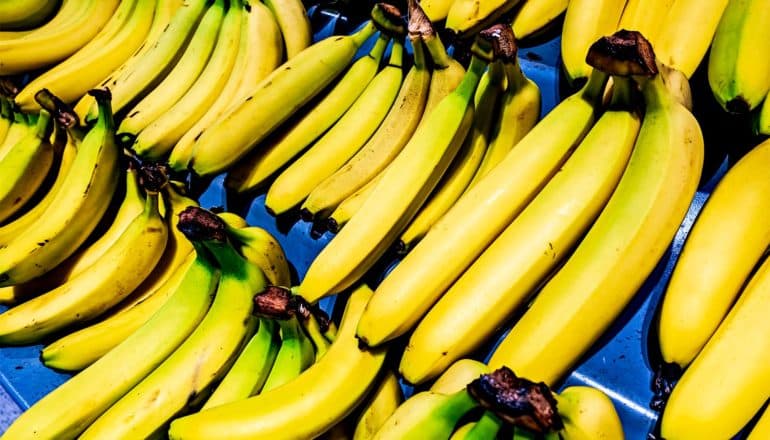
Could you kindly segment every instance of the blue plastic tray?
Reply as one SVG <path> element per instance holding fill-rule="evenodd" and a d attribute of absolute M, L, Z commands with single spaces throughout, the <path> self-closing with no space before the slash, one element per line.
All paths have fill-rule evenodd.
<path fill-rule="evenodd" d="M 707 142 L 707 155 L 702 187 L 698 192 L 670 248 L 621 317 L 564 382 L 562 387 L 579 384 L 594 386 L 608 394 L 614 402 L 619 413 L 628 439 L 643 439 L 655 432 L 659 413 L 649 408 L 654 396 L 651 386 L 658 363 L 654 336 L 650 336 L 659 301 L 689 229 L 711 190 L 732 163 L 745 151 L 745 147 L 734 147 L 729 156 L 724 148 L 725 129 L 741 128 L 745 121 L 728 121 L 717 124 L 703 124 Z M 219 176 L 210 183 L 199 199 L 203 207 L 222 207 L 245 216 L 250 224 L 261 226 L 276 236 L 282 245 L 298 279 L 302 278 L 313 259 L 331 238 L 331 233 L 318 234 L 309 223 L 290 219 L 277 219 L 266 212 L 264 205 L 264 193 L 248 199 L 229 199 L 222 186 L 223 176 Z M 67 379 L 69 375 L 56 372 L 43 366 L 39 361 L 40 345 L 0 348 L 0 382 L 21 408 L 25 409 Z M 568 92 L 560 83 L 559 37 L 555 37 L 541 44 L 521 49 L 519 54 L 523 71 L 541 87 L 544 115 Z M 313 22 L 316 41 L 334 33 L 347 33 L 358 25 L 332 11 L 312 7 L 309 12 Z M 386 257 L 366 277 L 375 286 L 398 259 Z M 698 118 L 725 121 L 719 110 L 704 104 L 705 110 Z M 711 98 L 694 87 L 696 110 Z M 331 314 L 334 308 L 335 297 L 321 301 L 322 308 Z M 483 360 L 497 341 L 480 351 L 476 357 Z M 730 138 L 731 145 L 747 145 L 751 140 Z M 411 387 L 403 386 L 407 395 L 413 392 Z M 359 53 L 369 51 L 365 46 Z"/>

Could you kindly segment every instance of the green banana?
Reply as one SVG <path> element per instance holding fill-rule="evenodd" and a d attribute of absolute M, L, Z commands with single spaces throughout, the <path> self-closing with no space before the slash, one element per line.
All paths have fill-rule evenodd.
<path fill-rule="evenodd" d="M 315 356 L 312 343 L 304 332 L 296 316 L 289 319 L 285 320 L 279 320 L 281 332 L 281 345 L 272 368 L 262 388 L 262 392 L 266 392 L 278 387 L 296 378 L 314 362 Z"/>
<path fill-rule="evenodd" d="M 427 391 L 420 392 L 406 400 L 385 422 L 372 439 L 377 440 L 413 440 L 430 438 L 431 439 L 448 439 L 460 418 L 478 406 L 478 402 L 464 389 L 451 394 L 444 394 Z"/>

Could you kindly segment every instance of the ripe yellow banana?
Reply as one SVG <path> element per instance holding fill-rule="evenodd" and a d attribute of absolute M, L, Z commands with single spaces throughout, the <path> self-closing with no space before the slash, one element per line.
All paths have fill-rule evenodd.
<path fill-rule="evenodd" d="M 436 380 L 430 387 L 430 391 L 443 394 L 452 394 L 463 389 L 472 381 L 478 378 L 482 375 L 491 372 L 486 364 L 472 359 L 460 359 L 448 367 Z"/>
<path fill-rule="evenodd" d="M 450 9 L 455 0 L 421 0 L 420 6 L 431 21 L 435 23 L 446 19 Z"/>
<path fill-rule="evenodd" d="M 640 118 L 637 114 L 632 85 L 629 80 L 616 78 L 611 105 L 555 176 L 514 220 L 487 248 L 434 305 L 415 329 L 403 354 L 399 369 L 404 378 L 415 385 L 438 375 L 456 360 L 468 354 L 487 340 L 525 300 L 570 251 L 597 217 L 614 191 L 626 166 L 640 128 Z M 595 162 L 600 156 L 603 162 L 600 166 Z"/>
<path fill-rule="evenodd" d="M 595 72 L 582 90 L 565 100 L 547 115 L 506 157 L 498 166 L 461 197 L 458 201 L 380 284 L 359 325 L 358 336 L 369 345 L 378 345 L 403 334 L 414 326 L 425 312 L 528 203 L 551 177 L 594 123 L 598 104 L 607 78 L 604 73 Z"/>
<path fill-rule="evenodd" d="M 485 1 L 471 0 L 454 0 L 450 8 L 446 20 L 446 28 L 455 32 L 463 36 L 468 36 L 473 35 L 486 27 L 496 23 L 498 19 L 519 4 L 521 0 L 489 0 Z"/>
<path fill-rule="evenodd" d="M 324 297 L 341 291 L 355 283 L 395 241 L 441 178 L 459 149 L 470 128 L 473 115 L 473 97 L 479 80 L 492 55 L 483 49 L 478 49 L 461 84 L 435 107 L 420 124 L 411 139 L 391 164 L 360 209 L 314 260 L 297 290 L 299 294 L 312 303 Z"/>
<path fill-rule="evenodd" d="M 174 145 L 168 160 L 170 166 L 177 171 L 182 171 L 187 169 L 195 140 L 203 130 L 222 116 L 233 102 L 239 101 L 243 91 L 248 92 L 279 65 L 282 60 L 283 46 L 280 30 L 270 10 L 260 2 L 250 2 L 248 11 L 244 12 L 238 51 L 235 62 L 226 83 L 219 91 L 215 102 L 205 109 L 205 114 L 188 129 Z"/>
<path fill-rule="evenodd" d="M 403 393 L 396 374 L 390 370 L 386 370 L 383 377 L 377 386 L 372 391 L 366 402 L 362 405 L 361 412 L 357 419 L 352 439 L 355 440 L 371 440 L 382 425 L 396 410 L 403 400 Z"/>
<path fill-rule="evenodd" d="M 369 182 L 341 201 L 331 214 L 327 221 L 327 227 L 331 232 L 338 233 L 342 228 L 360 209 L 373 191 L 374 187 L 378 184 L 382 177 L 386 172 L 388 168 L 386 167 L 370 180 Z"/>
<path fill-rule="evenodd" d="M 377 72 L 382 56 L 390 38 L 382 33 L 368 54 L 355 61 L 332 89 L 302 117 L 295 122 L 289 122 L 289 127 L 280 129 L 279 133 L 266 139 L 264 144 L 245 158 L 242 163 L 237 164 L 228 174 L 224 185 L 240 193 L 249 191 L 260 186 L 277 171 L 311 144 L 340 118 L 353 104 L 374 77 Z"/>
<path fill-rule="evenodd" d="M 70 0 L 74 3 L 78 3 L 79 11 L 75 14 L 74 19 L 63 23 L 50 32 L 41 35 L 34 32 L 17 39 L 0 41 L 0 58 L 4 59 L 0 67 L 0 75 L 10 75 L 22 73 L 55 63 L 69 56 L 82 47 L 103 28 L 119 4 L 119 0 Z"/>
<path fill-rule="evenodd" d="M 592 68 L 585 61 L 590 46 L 600 37 L 610 34 L 615 31 L 627 0 L 570 0 L 565 15 L 561 41 L 561 58 L 568 81 L 572 83 L 589 75 Z"/>
<path fill-rule="evenodd" d="M 412 396 L 396 409 L 377 432 L 373 438 L 379 440 L 400 440 L 435 439 L 448 439 L 458 421 L 466 414 L 478 406 L 478 402 L 471 396 L 465 388 L 452 394 L 443 394 L 430 391 L 424 391 Z"/>
<path fill-rule="evenodd" d="M 301 0 L 265 0 L 264 3 L 272 12 L 281 30 L 285 47 L 286 58 L 290 59 L 299 53 L 310 45 L 312 41 L 312 32 L 311 25 L 304 6 Z"/>
<path fill-rule="evenodd" d="M 753 276 L 737 301 L 711 338 L 679 380 L 667 402 L 661 420 L 661 433 L 665 438 L 676 439 L 731 438 L 756 414 L 770 395 L 770 346 L 767 336 L 770 326 L 765 312 L 770 306 L 770 260 L 766 260 Z"/>
<path fill-rule="evenodd" d="M 15 98 L 15 102 L 25 111 L 35 111 L 41 107 L 34 98 L 39 89 L 48 89 L 56 96 L 66 103 L 72 103 L 83 97 L 89 89 L 94 88 L 125 61 L 142 43 L 150 30 L 158 0 L 135 0 L 121 2 L 110 21 L 92 41 L 64 61 L 37 77 L 25 86 Z"/>
<path fill-rule="evenodd" d="M 80 145 L 72 166 L 60 191 L 40 218 L 30 226 L 26 233 L 10 240 L 0 251 L 0 287 L 22 283 L 44 274 L 70 256 L 86 239 L 94 229 L 106 210 L 118 180 L 117 164 L 119 150 L 115 143 L 114 130 L 108 92 L 96 90 L 89 92 L 97 95 L 100 106 L 99 122 L 92 127 Z"/>
<path fill-rule="evenodd" d="M 320 183 L 310 193 L 302 205 L 303 215 L 310 218 L 326 218 L 347 198 L 376 177 L 397 155 L 412 135 L 423 115 L 429 90 L 431 75 L 425 63 L 424 47 L 420 37 L 409 37 L 412 44 L 414 64 L 405 78 L 394 104 L 378 129 L 360 150 L 340 169 Z"/>
<path fill-rule="evenodd" d="M 566 11 L 568 4 L 568 0 L 528 0 L 523 3 L 514 17 L 512 23 L 512 27 L 515 37 L 520 40 L 536 36 L 551 23 L 553 22 Z"/>
<path fill-rule="evenodd" d="M 524 377 L 552 384 L 562 377 L 602 334 L 628 303 L 662 256 L 681 223 L 697 188 L 703 161 L 703 138 L 697 121 L 690 112 L 674 99 L 655 70 L 652 56 L 641 56 L 653 77 L 640 80 L 645 103 L 645 114 L 633 152 L 623 176 L 604 209 L 563 267 L 543 287 L 530 307 L 494 352 L 489 362 L 492 369 L 505 365 Z M 652 54 L 652 48 L 638 33 L 618 33 L 614 36 L 629 47 L 637 46 L 639 54 Z M 628 72 L 626 65 L 619 63 L 618 70 Z M 606 45 L 609 53 L 615 48 L 613 43 Z"/>
<path fill-rule="evenodd" d="M 747 440 L 762 440 L 770 437 L 770 410 L 766 409 L 756 424 L 752 429 L 747 438 Z"/>
<path fill-rule="evenodd" d="M 187 270 L 181 283 L 167 302 L 151 319 L 128 338 L 93 364 L 64 383 L 34 404 L 17 418 L 4 434 L 4 438 L 11 440 L 52 439 L 71 439 L 76 437 L 109 407 L 150 373 L 180 345 L 187 339 L 205 315 L 212 300 L 219 276 L 219 271 L 201 245 L 195 244 L 198 251 L 195 261 Z"/>
<path fill-rule="evenodd" d="M 553 394 L 557 402 L 557 408 L 564 425 L 560 433 L 563 438 L 571 440 L 624 440 L 624 434 L 622 424 L 613 403 L 606 394 L 595 388 L 584 386 L 572 386 L 564 389 L 561 393 Z"/>
<path fill-rule="evenodd" d="M 770 59 L 764 55 L 770 52 L 770 10 L 767 3 L 760 0 L 737 0 L 728 3 L 716 30 L 708 60 L 708 78 L 711 89 L 718 102 L 728 111 L 734 113 L 748 113 L 760 104 L 770 89 Z"/>
<path fill-rule="evenodd" d="M 220 436 L 224 433 L 231 440 L 251 438 L 289 439 L 311 438 L 326 431 L 343 419 L 365 398 L 368 390 L 372 387 L 385 360 L 386 349 L 373 350 L 361 349 L 355 336 L 355 326 L 366 302 L 373 292 L 362 284 L 352 292 L 347 302 L 337 337 L 326 355 L 296 379 L 275 390 L 245 400 L 224 405 L 181 418 L 172 422 L 169 432 L 170 439 L 208 439 Z"/>
<path fill-rule="evenodd" d="M 689 78 L 691 77 L 705 55 L 712 41 L 722 15 L 730 0 L 675 0 L 662 20 L 657 25 L 659 34 L 654 48 L 660 62 L 681 71 Z"/>
<path fill-rule="evenodd" d="M 260 270 L 240 256 L 227 240 L 224 223 L 211 213 L 196 207 L 190 207 L 180 215 L 179 227 L 193 240 L 201 240 L 217 261 L 222 273 L 214 300 L 207 314 L 190 336 L 160 365 L 91 424 L 80 439 L 125 438 L 143 438 L 151 434 L 189 404 L 194 404 L 196 399 L 212 382 L 225 373 L 223 369 L 240 348 L 249 325 L 253 293 L 262 291 L 266 285 L 266 281 Z"/>
<path fill-rule="evenodd" d="M 203 132 L 196 142 L 190 167 L 199 175 L 210 175 L 228 168 L 236 162 L 278 126 L 316 95 L 346 68 L 358 49 L 376 30 L 371 20 L 353 35 L 330 37 L 311 46 L 278 68 L 258 85 L 249 96 L 239 102 L 233 110 Z"/>
<path fill-rule="evenodd" d="M 770 245 L 770 225 L 763 221 L 764 215 L 770 208 L 770 175 L 766 172 L 770 157 L 770 141 L 765 141 L 748 153 L 729 170 L 711 194 L 688 236 L 663 298 L 658 333 L 661 352 L 665 362 L 685 367 L 693 360 L 723 320 L 755 266 Z"/>
<path fill-rule="evenodd" d="M 9 30 L 24 30 L 37 28 L 51 18 L 60 6 L 60 0 L 18 0 L 14 1 L 4 2 L 0 5 L 0 29 Z"/>
<path fill-rule="evenodd" d="M 618 29 L 623 29 L 637 31 L 641 33 L 652 45 L 654 49 L 658 49 L 658 40 L 660 36 L 661 26 L 676 0 L 628 0 L 620 18 Z"/>

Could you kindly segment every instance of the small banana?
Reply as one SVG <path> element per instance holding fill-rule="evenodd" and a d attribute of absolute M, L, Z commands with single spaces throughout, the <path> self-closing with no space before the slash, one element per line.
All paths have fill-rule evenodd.
<path fill-rule="evenodd" d="M 3 2 L 0 6 L 0 28 L 10 30 L 17 30 L 34 29 L 45 23 L 51 16 L 55 14 L 60 5 L 59 0 L 19 0 L 21 1 Z"/>
<path fill-rule="evenodd" d="M 766 409 L 765 410 L 762 415 L 749 434 L 746 440 L 762 440 L 770 437 L 770 410 Z"/>
<path fill-rule="evenodd" d="M 373 385 L 384 362 L 386 349 L 369 350 L 360 348 L 355 335 L 355 324 L 372 292 L 367 286 L 361 285 L 353 290 L 347 302 L 337 337 L 326 355 L 297 378 L 272 392 L 263 393 L 245 400 L 216 407 L 172 421 L 169 433 L 169 439 L 211 439 L 225 434 L 230 439 L 262 438 L 281 439 L 312 438 L 325 432 L 345 418 L 364 398 Z"/>
<path fill-rule="evenodd" d="M 443 394 L 452 394 L 465 388 L 467 384 L 485 374 L 489 373 L 490 371 L 487 365 L 481 362 L 471 359 L 459 359 L 448 367 L 436 380 L 430 387 L 430 391 Z"/>
<path fill-rule="evenodd" d="M 568 0 L 528 0 L 521 5 L 516 13 L 511 24 L 515 37 L 520 40 L 537 36 L 567 10 Z"/>
<path fill-rule="evenodd" d="M 290 59 L 299 53 L 310 45 L 312 41 L 312 32 L 311 25 L 304 6 L 301 0 L 265 0 L 264 3 L 272 12 L 281 30 L 285 47 L 286 58 Z"/>
<path fill-rule="evenodd" d="M 377 387 L 372 390 L 371 394 L 361 408 L 361 412 L 357 419 L 352 439 L 355 440 L 368 440 L 373 439 L 376 433 L 387 419 L 393 414 L 403 401 L 403 393 L 396 374 L 390 370 L 386 370 Z"/>
<path fill-rule="evenodd" d="M 622 424 L 613 403 L 606 394 L 595 388 L 584 386 L 572 386 L 566 388 L 560 393 L 554 395 L 557 402 L 557 408 L 564 425 L 559 434 L 566 440 L 624 440 L 624 434 Z"/>
<path fill-rule="evenodd" d="M 561 41 L 561 56 L 565 72 L 570 83 L 575 83 L 576 80 L 587 77 L 591 71 L 591 67 L 586 62 L 586 57 L 590 45 L 601 36 L 609 35 L 616 30 L 626 2 L 625 0 L 570 0 L 565 15 Z"/>

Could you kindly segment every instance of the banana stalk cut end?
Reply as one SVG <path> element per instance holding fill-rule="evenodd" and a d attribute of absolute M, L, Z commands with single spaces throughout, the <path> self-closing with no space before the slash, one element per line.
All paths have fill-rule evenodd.
<path fill-rule="evenodd" d="M 149 192 L 158 192 L 169 182 L 169 170 L 168 166 L 158 163 L 145 163 L 139 169 L 140 186 Z"/>
<path fill-rule="evenodd" d="M 500 60 L 505 63 L 513 63 L 517 61 L 517 53 L 518 49 L 512 28 L 508 25 L 500 24 L 496 24 L 480 32 L 479 35 L 482 40 L 488 41 L 491 45 L 495 60 Z"/>
<path fill-rule="evenodd" d="M 79 119 L 73 109 L 56 96 L 48 89 L 45 88 L 38 91 L 34 97 L 37 103 L 51 114 L 56 122 L 60 125 L 67 128 L 77 126 L 79 125 Z"/>
<path fill-rule="evenodd" d="M 328 332 L 331 322 L 329 316 L 317 306 L 311 304 L 301 296 L 293 294 L 290 290 L 283 287 L 275 286 L 268 286 L 266 289 L 254 296 L 254 314 L 259 317 L 283 320 L 286 320 L 296 316 L 302 321 L 306 321 L 312 318 L 317 321 L 321 332 Z"/>
<path fill-rule="evenodd" d="M 408 0 L 408 30 L 410 38 L 421 38 L 425 39 L 435 35 L 435 31 L 429 18 L 416 0 Z"/>
<path fill-rule="evenodd" d="M 371 17 L 374 24 L 380 31 L 392 37 L 405 35 L 407 31 L 403 20 L 401 11 L 396 6 L 386 3 L 377 3 L 372 10 Z"/>
<path fill-rule="evenodd" d="M 641 33 L 634 31 L 620 30 L 612 35 L 603 37 L 592 44 L 586 57 L 586 63 L 597 69 L 601 70 L 612 75 L 623 76 L 641 75 L 646 76 L 655 76 L 658 72 L 654 52 L 650 43 Z"/>
<path fill-rule="evenodd" d="M 212 240 L 220 242 L 225 242 L 227 238 L 226 231 L 226 225 L 220 217 L 209 211 L 196 206 L 189 206 L 180 213 L 177 227 L 189 240 L 198 242 L 203 241 Z"/>

